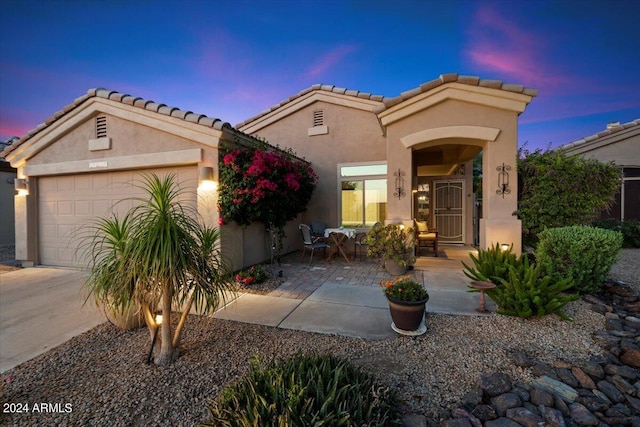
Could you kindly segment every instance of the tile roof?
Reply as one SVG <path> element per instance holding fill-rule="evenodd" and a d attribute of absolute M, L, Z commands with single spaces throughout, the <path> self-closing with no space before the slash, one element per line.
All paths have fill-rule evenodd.
<path fill-rule="evenodd" d="M 617 123 L 613 123 L 608 125 L 606 129 L 595 134 L 591 135 L 561 146 L 557 149 L 561 150 L 565 150 L 572 149 L 577 147 L 600 139 L 614 134 L 621 131 L 638 126 L 640 126 L 640 118 L 623 124 Z"/>
<path fill-rule="evenodd" d="M 499 80 L 482 79 L 477 76 L 471 76 L 459 75 L 455 73 L 441 74 L 438 78 L 425 83 L 416 88 L 404 92 L 398 96 L 393 98 L 337 87 L 333 85 L 321 84 L 316 84 L 294 95 L 248 119 L 241 122 L 235 125 L 239 128 L 262 117 L 299 98 L 313 91 L 324 91 L 346 95 L 381 102 L 381 105 L 374 110 L 374 113 L 379 113 L 394 105 L 398 104 L 407 99 L 447 83 L 457 83 L 503 90 L 533 96 L 537 96 L 538 92 L 537 89 L 526 88 L 518 84 L 504 83 Z"/>
<path fill-rule="evenodd" d="M 380 95 L 374 95 L 369 93 L 337 87 L 333 85 L 321 84 L 314 84 L 314 85 L 299 92 L 293 95 L 279 103 L 240 123 L 236 124 L 237 129 L 238 128 L 268 114 L 293 101 L 313 91 L 322 91 L 355 97 L 356 98 L 371 100 L 380 102 L 384 100 L 384 97 Z"/>
<path fill-rule="evenodd" d="M 55 113 L 41 124 L 27 133 L 3 151 L 1 155 L 5 156 L 43 130 L 89 99 L 95 97 L 107 99 L 173 117 L 219 130 L 228 129 L 240 133 L 240 131 L 236 130 L 228 123 L 216 118 L 210 118 L 203 114 L 199 114 L 147 100 L 129 95 L 101 88 L 94 88 L 88 90 L 86 94 L 76 99 L 70 104 Z"/>
<path fill-rule="evenodd" d="M 439 86 L 449 83 L 457 83 L 494 89 L 498 89 L 516 93 L 520 93 L 531 96 L 537 96 L 538 89 L 527 88 L 519 84 L 505 83 L 500 80 L 481 79 L 480 77 L 476 76 L 459 75 L 458 73 L 449 73 L 447 74 L 442 74 L 437 78 L 422 84 L 416 88 L 403 92 L 399 96 L 392 98 L 385 98 L 382 106 L 375 110 L 374 113 L 379 113 L 410 98 L 433 89 Z"/>

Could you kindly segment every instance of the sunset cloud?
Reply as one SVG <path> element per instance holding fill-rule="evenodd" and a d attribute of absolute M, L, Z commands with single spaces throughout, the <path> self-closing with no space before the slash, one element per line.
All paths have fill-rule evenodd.
<path fill-rule="evenodd" d="M 329 69 L 337 67 L 343 59 L 344 59 L 349 55 L 357 50 L 357 46 L 353 45 L 341 45 L 324 54 L 313 64 L 305 71 L 305 76 L 309 78 L 316 78 L 322 75 Z"/>

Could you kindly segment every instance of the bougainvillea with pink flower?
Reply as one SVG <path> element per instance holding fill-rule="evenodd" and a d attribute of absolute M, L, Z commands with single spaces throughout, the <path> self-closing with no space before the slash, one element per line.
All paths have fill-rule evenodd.
<path fill-rule="evenodd" d="M 232 150 L 226 153 L 219 165 L 220 171 L 220 180 L 218 206 L 220 214 L 220 226 L 234 221 L 241 226 L 246 226 L 255 221 L 264 223 L 267 228 L 272 227 L 282 228 L 289 221 L 305 210 L 317 183 L 317 177 L 309 163 L 298 158 L 290 151 L 279 150 L 270 152 L 265 148 L 244 148 Z"/>

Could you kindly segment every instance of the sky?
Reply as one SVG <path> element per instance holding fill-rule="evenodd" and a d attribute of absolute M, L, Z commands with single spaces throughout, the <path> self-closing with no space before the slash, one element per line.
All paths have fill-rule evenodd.
<path fill-rule="evenodd" d="M 319 82 L 392 98 L 448 72 L 525 85 L 540 92 L 519 118 L 519 145 L 529 150 L 553 148 L 599 132 L 610 122 L 628 122 L 640 118 L 640 1 L 632 0 L 476 0 L 366 1 L 286 0 L 174 0 L 0 0 L 0 141 L 25 134 L 91 88 L 101 87 L 214 117 L 235 125 Z"/>

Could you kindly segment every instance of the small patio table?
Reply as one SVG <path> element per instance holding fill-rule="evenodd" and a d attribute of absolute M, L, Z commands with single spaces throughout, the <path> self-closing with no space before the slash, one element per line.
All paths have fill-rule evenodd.
<path fill-rule="evenodd" d="M 354 237 L 356 233 L 356 229 L 348 228 L 327 228 L 324 233 L 325 237 L 331 239 L 336 246 L 336 249 L 330 253 L 328 259 L 329 261 L 338 254 L 338 253 L 342 255 L 346 262 L 349 262 L 349 259 L 347 255 L 344 250 L 344 245 L 347 240 Z"/>

